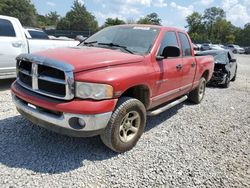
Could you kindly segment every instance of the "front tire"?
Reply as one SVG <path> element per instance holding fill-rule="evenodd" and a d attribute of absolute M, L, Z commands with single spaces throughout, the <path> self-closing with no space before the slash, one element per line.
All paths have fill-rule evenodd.
<path fill-rule="evenodd" d="M 199 82 L 199 86 L 195 89 L 189 93 L 188 98 L 190 101 L 196 104 L 202 103 L 201 102 L 203 99 L 205 94 L 206 84 L 206 79 L 203 77 L 202 77 Z"/>
<path fill-rule="evenodd" d="M 146 122 L 146 110 L 144 105 L 138 100 L 133 98 L 127 97 L 122 97 L 118 102 L 115 111 L 114 111 L 108 124 L 104 131 L 100 136 L 102 141 L 105 145 L 111 149 L 116 152 L 124 152 L 129 150 L 134 147 L 144 131 L 145 126 Z"/>

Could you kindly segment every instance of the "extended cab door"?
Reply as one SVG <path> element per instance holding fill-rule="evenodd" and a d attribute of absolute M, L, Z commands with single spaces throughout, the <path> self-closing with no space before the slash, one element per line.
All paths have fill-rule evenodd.
<path fill-rule="evenodd" d="M 193 52 L 190 41 L 186 33 L 178 32 L 179 39 L 181 44 L 182 62 L 182 82 L 181 87 L 182 93 L 185 93 L 189 91 L 192 87 L 196 70 L 196 60 L 192 53 Z"/>
<path fill-rule="evenodd" d="M 16 62 L 16 58 L 19 54 L 27 52 L 27 45 L 25 41 L 23 35 L 25 34 L 21 34 L 22 30 L 20 22 L 14 18 L 2 17 L 1 15 L 0 20 L 0 75 L 6 75 L 15 73 Z"/>
<path fill-rule="evenodd" d="M 182 70 L 180 69 L 182 62 L 181 56 L 176 58 L 167 58 L 162 60 L 158 60 L 155 66 L 158 71 L 157 75 L 156 88 L 158 95 L 158 96 L 154 98 L 154 101 L 163 102 L 174 98 L 178 95 L 182 80 Z M 157 56 L 163 56 L 163 51 L 165 47 L 170 46 L 179 46 L 177 38 L 176 33 L 175 31 L 167 31 L 164 36 L 160 45 L 160 47 Z"/>

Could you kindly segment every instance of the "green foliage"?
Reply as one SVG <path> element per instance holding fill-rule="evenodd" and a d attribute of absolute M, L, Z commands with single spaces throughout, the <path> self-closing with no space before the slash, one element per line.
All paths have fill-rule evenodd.
<path fill-rule="evenodd" d="M 120 25 L 125 24 L 125 21 L 121 20 L 117 18 L 113 19 L 114 18 L 107 18 L 105 22 L 104 27 L 112 26 L 116 25 Z"/>
<path fill-rule="evenodd" d="M 37 26 L 41 28 L 46 28 L 48 26 L 57 26 L 58 23 L 60 19 L 60 15 L 56 12 L 50 12 L 50 13 L 44 16 L 42 15 L 37 15 Z"/>
<path fill-rule="evenodd" d="M 161 20 L 158 15 L 157 13 L 152 13 L 146 16 L 147 17 L 140 18 L 138 22 L 136 23 L 140 24 L 144 24 L 155 25 L 161 25 Z"/>
<path fill-rule="evenodd" d="M 23 25 L 30 26 L 36 26 L 36 10 L 34 6 L 31 2 L 30 0 L 1 0 L 0 3 L 0 15 L 5 15 L 15 17 L 17 17 Z"/>
<path fill-rule="evenodd" d="M 227 36 L 226 35 L 226 39 L 229 44 L 234 44 L 235 42 L 235 36 L 231 34 Z"/>
<path fill-rule="evenodd" d="M 55 11 L 54 12 L 50 12 L 50 13 L 46 15 L 47 20 L 49 25 L 52 25 L 57 26 L 58 23 L 60 19 L 60 15 Z"/>
<path fill-rule="evenodd" d="M 136 21 L 132 18 L 128 18 L 126 22 L 128 24 L 136 24 Z"/>
<path fill-rule="evenodd" d="M 188 24 L 187 26 L 189 34 L 193 41 L 197 43 L 209 42 L 216 43 L 221 43 L 226 44 L 233 43 L 237 43 L 242 45 L 243 43 L 240 41 L 242 37 L 242 32 L 245 31 L 239 28 L 235 27 L 232 23 L 226 20 L 226 14 L 223 9 L 217 8 L 218 7 L 213 7 L 205 10 L 203 15 L 196 12 L 195 12 L 187 17 L 186 20 Z"/>
<path fill-rule="evenodd" d="M 79 2 L 80 1 L 75 0 L 73 4 L 72 9 L 66 14 L 65 18 L 61 19 L 58 24 L 57 27 L 57 29 L 64 30 L 75 30 L 77 31 L 89 29 L 93 31 L 96 31 L 98 28 L 98 24 L 95 18 L 91 13 L 87 11 L 85 6 Z"/>
<path fill-rule="evenodd" d="M 237 32 L 236 36 L 236 40 L 240 42 L 238 43 L 243 46 L 250 46 L 250 23 L 249 23 L 245 25 L 244 28 L 244 29 L 236 31 Z"/>

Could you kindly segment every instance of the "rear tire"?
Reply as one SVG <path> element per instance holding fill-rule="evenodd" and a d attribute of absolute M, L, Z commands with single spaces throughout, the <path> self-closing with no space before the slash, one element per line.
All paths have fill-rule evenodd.
<path fill-rule="evenodd" d="M 190 101 L 196 104 L 202 103 L 201 102 L 203 99 L 205 94 L 206 84 L 206 79 L 203 77 L 202 77 L 199 82 L 199 86 L 195 89 L 189 93 L 188 98 Z"/>
<path fill-rule="evenodd" d="M 111 149 L 116 152 L 124 152 L 129 150 L 134 147 L 144 131 L 145 126 L 146 122 L 146 110 L 144 105 L 138 100 L 133 98 L 127 97 L 122 97 L 118 102 L 115 111 L 114 111 L 108 124 L 104 131 L 100 136 L 102 141 L 105 145 Z"/>

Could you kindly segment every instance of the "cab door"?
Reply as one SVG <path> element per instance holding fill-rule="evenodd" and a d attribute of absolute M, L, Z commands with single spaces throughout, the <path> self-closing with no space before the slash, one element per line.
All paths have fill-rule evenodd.
<path fill-rule="evenodd" d="M 157 75 L 156 88 L 157 97 L 153 99 L 153 101 L 157 100 L 160 103 L 167 101 L 174 98 L 178 96 L 179 90 L 182 84 L 182 59 L 181 57 L 177 57 L 175 58 L 167 58 L 162 60 L 158 60 L 155 64 L 155 67 L 157 71 Z M 164 36 L 161 43 L 160 47 L 158 51 L 157 56 L 163 56 L 163 51 L 165 47 L 170 46 L 179 46 L 177 38 L 176 33 L 175 31 L 167 31 Z"/>
<path fill-rule="evenodd" d="M 15 72 L 16 62 L 16 58 L 19 54 L 27 52 L 27 46 L 24 40 L 24 39 L 20 33 L 16 33 L 15 30 L 20 31 L 22 31 L 22 28 L 20 28 L 16 25 L 10 20 L 2 18 L 0 18 L 0 74 L 5 75 Z"/>
<path fill-rule="evenodd" d="M 182 62 L 182 78 L 181 89 L 183 94 L 184 94 L 191 90 L 194 79 L 195 74 L 196 70 L 196 60 L 192 53 L 193 50 L 192 50 L 190 41 L 186 33 L 178 32 L 178 36 L 181 44 Z"/>

